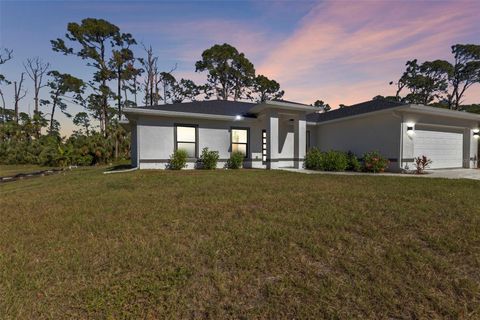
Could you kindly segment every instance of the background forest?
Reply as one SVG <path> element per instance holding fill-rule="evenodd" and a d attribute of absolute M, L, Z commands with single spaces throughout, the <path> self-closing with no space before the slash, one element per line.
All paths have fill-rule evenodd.
<path fill-rule="evenodd" d="M 52 166 L 83 165 L 96 165 L 129 158 L 130 150 L 129 134 L 120 125 L 123 108 L 185 102 L 206 99 L 257 101 L 282 98 L 284 94 L 278 82 L 264 75 L 256 74 L 254 65 L 244 54 L 229 44 L 217 44 L 205 50 L 195 65 L 195 71 L 205 75 L 207 82 L 199 84 L 189 79 L 175 77 L 176 65 L 167 70 L 160 70 L 158 57 L 152 47 L 136 41 L 132 34 L 124 32 L 115 25 L 103 19 L 86 18 L 79 23 L 69 22 L 65 36 L 51 40 L 52 51 L 81 60 L 91 73 L 88 79 L 77 78 L 75 70 L 53 70 L 48 62 L 39 57 L 33 57 L 24 61 L 22 73 L 15 75 L 0 74 L 0 164 L 36 164 Z M 406 70 L 397 81 L 391 81 L 389 85 L 396 86 L 396 94 L 392 96 L 377 96 L 373 99 L 384 99 L 429 105 L 461 111 L 480 112 L 480 104 L 466 105 L 462 104 L 466 92 L 475 84 L 480 82 L 480 45 L 469 44 L 452 46 L 452 61 L 436 60 L 421 63 L 414 59 L 406 63 Z M 77 129 L 68 137 L 62 136 L 60 122 L 56 120 L 60 112 L 72 120 Z M 34 109 L 31 115 L 20 111 L 21 104 L 26 103 L 27 89 L 32 93 Z M 15 57 L 15 52 L 7 48 L 2 48 L 0 54 L 0 65 L 10 63 Z M 311 104 L 319 108 L 319 112 L 331 111 L 331 106 L 320 99 Z M 13 91 L 13 101 L 5 101 L 5 90 Z M 83 111 L 71 115 L 72 105 L 82 106 Z M 349 106 L 339 104 L 340 108 Z"/>

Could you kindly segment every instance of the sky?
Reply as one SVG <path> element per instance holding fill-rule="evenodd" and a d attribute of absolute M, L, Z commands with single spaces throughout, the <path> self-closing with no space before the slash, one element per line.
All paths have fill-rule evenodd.
<path fill-rule="evenodd" d="M 335 108 L 340 104 L 348 105 L 368 100 L 377 95 L 393 95 L 396 89 L 388 83 L 399 78 L 404 70 L 406 61 L 416 58 L 420 61 L 439 59 L 452 60 L 451 45 L 459 43 L 480 43 L 480 1 L 287 1 L 247 0 L 201 1 L 10 1 L 0 0 L 0 47 L 14 49 L 14 59 L 1 66 L 0 72 L 10 80 L 18 79 L 23 69 L 22 63 L 28 58 L 38 56 L 51 64 L 51 68 L 85 79 L 91 79 L 92 71 L 80 58 L 60 54 L 51 50 L 50 40 L 64 36 L 68 22 L 78 22 L 88 17 L 105 19 L 120 27 L 121 31 L 132 33 L 138 42 L 152 47 L 159 60 L 161 69 L 167 71 L 177 64 L 174 76 L 188 78 L 200 83 L 205 81 L 205 74 L 195 73 L 194 64 L 201 56 L 202 51 L 216 44 L 229 43 L 245 54 L 255 66 L 257 73 L 277 80 L 285 91 L 284 99 L 311 104 L 318 99 L 323 100 Z M 28 95 L 22 102 L 21 111 L 32 113 L 33 107 L 31 81 L 26 78 Z M 465 103 L 480 103 L 480 86 L 476 86 L 467 91 Z M 63 134 L 68 134 L 75 128 L 70 120 L 59 114 Z M 13 101 L 13 85 L 4 89 L 7 101 Z M 83 110 L 73 105 L 69 111 L 73 114 Z M 135 54 L 144 55 L 140 46 Z M 44 88 L 42 96 L 46 97 L 47 92 Z"/>

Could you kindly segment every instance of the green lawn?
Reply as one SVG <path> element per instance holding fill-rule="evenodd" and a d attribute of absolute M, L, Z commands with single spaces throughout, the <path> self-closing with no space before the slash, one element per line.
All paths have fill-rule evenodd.
<path fill-rule="evenodd" d="M 0 184 L 0 319 L 121 318 L 192 318 L 346 319 L 359 318 L 392 319 L 452 318 L 480 318 L 480 181 L 360 176 L 306 175 L 287 172 L 246 170 L 236 171 L 187 171 L 177 172 L 141 171 L 104 175 L 101 169 L 78 169 L 64 174 Z"/>

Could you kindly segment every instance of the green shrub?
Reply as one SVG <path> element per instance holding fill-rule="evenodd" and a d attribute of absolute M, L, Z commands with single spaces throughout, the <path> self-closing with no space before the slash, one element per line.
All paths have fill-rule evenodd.
<path fill-rule="evenodd" d="M 322 161 L 322 166 L 323 170 L 328 171 L 344 171 L 347 167 L 347 157 L 345 153 L 340 151 L 335 151 L 331 150 L 331 151 L 326 152 L 323 154 Z"/>
<path fill-rule="evenodd" d="M 218 160 L 219 158 L 219 152 L 217 151 L 209 151 L 208 148 L 204 148 L 200 157 L 201 162 L 202 164 L 202 168 L 205 169 L 209 170 L 216 169 Z"/>
<path fill-rule="evenodd" d="M 373 152 L 368 152 L 364 154 L 363 158 L 364 166 L 364 170 L 368 172 L 378 173 L 379 172 L 384 172 L 387 167 L 389 163 L 387 159 L 381 155 L 378 151 L 371 151 Z"/>
<path fill-rule="evenodd" d="M 317 148 L 311 148 L 307 153 L 305 157 L 304 164 L 304 165 L 306 169 L 315 170 L 323 170 L 323 153 Z"/>
<path fill-rule="evenodd" d="M 186 167 L 186 164 L 188 155 L 187 151 L 180 149 L 178 149 L 172 154 L 170 158 L 169 169 L 174 170 L 180 170 Z"/>
<path fill-rule="evenodd" d="M 345 153 L 340 151 L 334 151 L 322 152 L 317 148 L 313 148 L 307 152 L 304 162 L 305 168 L 312 170 L 337 171 L 344 171 L 347 167 L 347 157 Z"/>
<path fill-rule="evenodd" d="M 232 153 L 231 153 L 230 157 L 227 162 L 227 167 L 230 169 L 238 169 L 242 167 L 245 156 L 243 153 L 239 152 L 234 152 Z"/>
<path fill-rule="evenodd" d="M 349 151 L 346 156 L 347 156 L 347 166 L 346 170 L 350 171 L 354 171 L 356 172 L 361 171 L 361 164 L 357 157 L 356 158 L 355 154 L 350 151 Z"/>

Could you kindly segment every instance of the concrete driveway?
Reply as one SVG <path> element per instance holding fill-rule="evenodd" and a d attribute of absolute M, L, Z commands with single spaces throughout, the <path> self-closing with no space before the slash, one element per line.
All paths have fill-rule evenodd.
<path fill-rule="evenodd" d="M 480 169 L 444 169 L 428 170 L 426 174 L 420 175 L 412 174 L 390 173 L 380 173 L 372 174 L 374 173 L 354 172 L 334 172 L 318 171 L 302 169 L 284 168 L 279 168 L 282 170 L 301 173 L 308 174 L 316 174 L 339 175 L 362 175 L 385 176 L 405 177 L 422 178 L 435 178 L 458 179 L 465 179 L 480 180 Z"/>
<path fill-rule="evenodd" d="M 427 172 L 430 173 L 424 176 L 426 177 L 438 178 L 457 179 L 467 179 L 480 180 L 480 169 L 438 169 L 436 170 L 431 170 Z"/>

